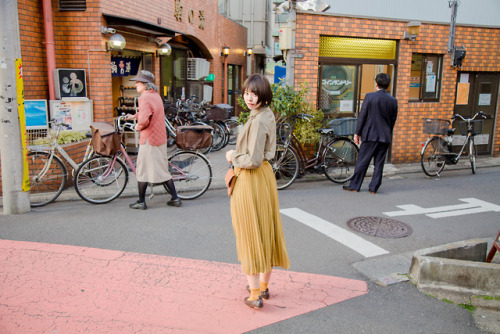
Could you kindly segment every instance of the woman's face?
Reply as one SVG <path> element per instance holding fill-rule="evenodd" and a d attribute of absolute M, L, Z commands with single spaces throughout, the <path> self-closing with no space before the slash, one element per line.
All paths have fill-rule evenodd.
<path fill-rule="evenodd" d="M 244 100 L 247 106 L 250 110 L 253 110 L 259 107 L 260 107 L 260 103 L 258 103 L 258 96 L 252 92 L 248 90 L 245 90 L 244 95 Z"/>
<path fill-rule="evenodd" d="M 142 82 L 138 81 L 136 81 L 135 86 L 138 93 L 141 93 L 145 91 L 145 89 L 146 85 Z"/>

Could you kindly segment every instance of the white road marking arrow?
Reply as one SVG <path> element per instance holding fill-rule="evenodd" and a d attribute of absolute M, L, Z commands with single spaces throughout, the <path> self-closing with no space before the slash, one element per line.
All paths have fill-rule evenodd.
<path fill-rule="evenodd" d="M 496 212 L 500 212 L 500 206 L 474 198 L 465 198 L 458 200 L 468 204 L 461 204 L 428 208 L 423 208 L 419 206 L 411 204 L 403 205 L 397 205 L 402 211 L 383 212 L 383 214 L 391 217 L 422 214 L 432 218 L 439 218 L 457 216 L 476 213 L 493 211 Z"/>

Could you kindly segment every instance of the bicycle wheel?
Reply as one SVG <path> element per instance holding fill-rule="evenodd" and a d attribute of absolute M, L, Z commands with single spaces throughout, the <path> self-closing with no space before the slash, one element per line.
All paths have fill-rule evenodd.
<path fill-rule="evenodd" d="M 228 143 L 230 145 L 235 145 L 239 131 L 241 128 L 239 122 L 235 120 L 231 119 L 225 121 L 226 125 L 229 130 L 229 134 Z"/>
<path fill-rule="evenodd" d="M 107 203 L 119 197 L 126 187 L 128 180 L 128 171 L 122 160 L 117 158 L 113 164 L 113 157 L 99 156 L 88 159 L 82 163 L 76 171 L 75 184 L 75 189 L 78 195 L 87 202 L 94 204 L 102 204 Z"/>
<path fill-rule="evenodd" d="M 471 165 L 472 173 L 475 174 L 476 172 L 476 157 L 477 153 L 475 148 L 474 137 L 470 137 L 469 144 L 469 157 Z"/>
<path fill-rule="evenodd" d="M 212 179 L 212 169 L 210 164 L 206 157 L 199 153 L 192 151 L 178 151 L 169 158 L 169 170 L 172 176 L 178 196 L 184 200 L 189 200 L 197 198 L 204 194 L 210 186 Z M 165 184 L 163 185 L 168 192 L 168 190 Z"/>
<path fill-rule="evenodd" d="M 67 176 L 67 170 L 60 158 L 54 155 L 50 163 L 49 164 L 50 153 L 44 152 L 30 152 L 28 155 L 30 189 L 29 198 L 30 196 L 30 205 L 33 207 L 38 207 L 43 206 L 52 202 L 61 194 L 65 187 Z"/>
<path fill-rule="evenodd" d="M 326 177 L 331 181 L 337 183 L 344 183 L 348 181 L 353 177 L 354 171 L 358 156 L 359 149 L 357 145 L 348 138 L 339 138 L 333 140 L 327 144 L 322 156 L 323 168 Z"/>
<path fill-rule="evenodd" d="M 278 191 L 284 189 L 290 186 L 296 179 L 299 173 L 299 159 L 297 154 L 290 146 L 285 150 L 284 144 L 277 144 L 276 151 L 274 159 L 269 161 L 273 169 L 276 178 Z"/>
<path fill-rule="evenodd" d="M 217 151 L 221 149 L 227 144 L 226 139 L 226 135 L 225 131 L 224 126 L 218 123 L 219 122 L 214 122 L 213 127 L 212 137 L 212 141 L 211 150 L 213 151 Z"/>
<path fill-rule="evenodd" d="M 445 155 L 448 151 L 445 142 L 441 137 L 435 136 L 428 140 L 425 145 L 421 153 L 421 166 L 425 174 L 432 177 L 437 176 L 444 169 L 446 162 Z"/>

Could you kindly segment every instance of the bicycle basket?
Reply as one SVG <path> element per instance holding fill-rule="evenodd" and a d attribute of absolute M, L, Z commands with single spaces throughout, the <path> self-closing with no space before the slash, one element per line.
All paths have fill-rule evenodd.
<path fill-rule="evenodd" d="M 191 126 L 181 126 L 177 127 L 176 132 L 176 144 L 178 148 L 183 149 L 197 149 L 206 148 L 211 146 L 212 136 L 212 132 L 213 128 L 207 125 L 195 125 Z"/>
<path fill-rule="evenodd" d="M 357 118 L 337 118 L 339 119 L 334 119 L 329 122 L 329 126 L 333 129 L 334 129 L 334 133 L 339 136 L 347 136 L 354 135 L 356 130 L 357 122 Z"/>
<path fill-rule="evenodd" d="M 119 151 L 121 140 L 121 135 L 117 133 L 114 126 L 108 123 L 104 122 L 92 122 L 90 126 L 92 135 L 92 145 L 95 152 L 101 155 L 112 155 Z"/>
<path fill-rule="evenodd" d="M 448 130 L 450 125 L 450 121 L 441 119 L 437 119 L 423 118 L 423 133 L 428 134 L 433 134 L 442 135 L 446 134 Z"/>
<path fill-rule="evenodd" d="M 472 133 L 475 135 L 480 134 L 482 133 L 482 129 L 483 121 L 482 119 L 478 120 L 472 120 L 470 121 L 472 128 Z M 467 135 L 467 122 L 465 121 L 461 121 L 463 122 L 459 122 L 459 129 L 461 134 L 463 135 Z"/>
<path fill-rule="evenodd" d="M 225 104 L 218 104 L 206 110 L 206 116 L 208 120 L 221 121 L 229 119 L 234 109 L 232 106 Z"/>

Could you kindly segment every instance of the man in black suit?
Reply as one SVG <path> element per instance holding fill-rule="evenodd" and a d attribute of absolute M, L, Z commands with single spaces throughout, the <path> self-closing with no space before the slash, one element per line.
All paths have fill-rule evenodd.
<path fill-rule="evenodd" d="M 360 137 L 362 141 L 353 177 L 348 186 L 343 186 L 343 190 L 358 192 L 360 189 L 371 159 L 374 158 L 374 172 L 369 187 L 370 193 L 375 194 L 382 183 L 383 169 L 388 149 L 392 141 L 393 130 L 397 117 L 397 99 L 391 96 L 386 90 L 389 86 L 391 81 L 389 75 L 385 73 L 379 73 L 375 79 L 377 91 L 366 94 L 358 120 L 354 140 L 358 145 Z"/>

